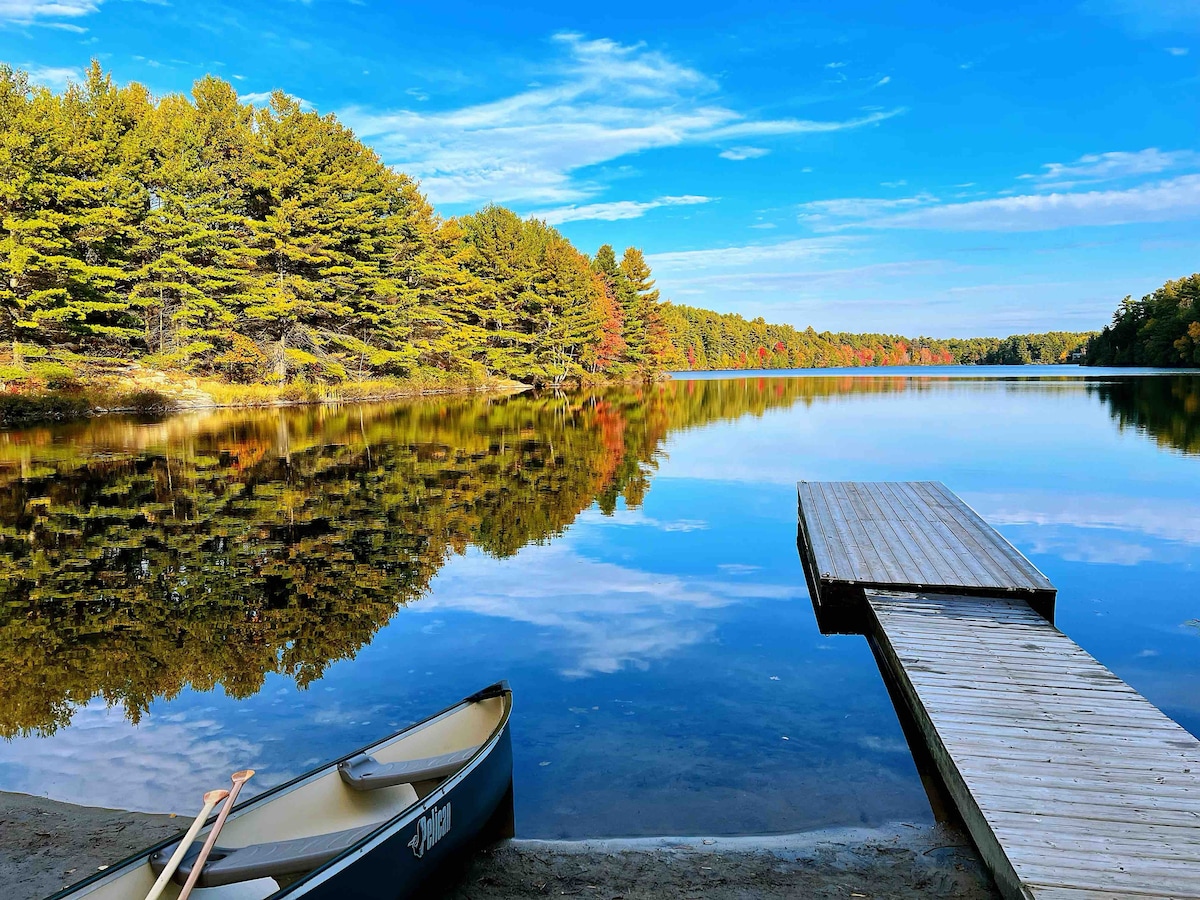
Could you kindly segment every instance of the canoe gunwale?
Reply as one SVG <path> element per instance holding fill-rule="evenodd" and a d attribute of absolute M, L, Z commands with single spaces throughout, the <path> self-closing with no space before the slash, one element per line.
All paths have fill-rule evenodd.
<path fill-rule="evenodd" d="M 230 812 L 230 821 L 249 807 L 267 803 L 335 770 L 342 763 L 362 753 L 370 753 L 407 735 L 417 732 L 457 713 L 473 704 L 487 699 L 506 698 L 500 718 L 494 729 L 462 767 L 430 792 L 391 817 L 379 823 L 375 830 L 321 866 L 307 873 L 300 879 L 270 894 L 267 900 L 292 896 L 316 885 L 340 869 L 343 862 L 353 855 L 368 853 L 453 790 L 489 756 L 508 729 L 512 706 L 512 690 L 507 680 L 501 680 L 443 709 L 355 750 L 236 804 Z M 77 897 L 85 897 L 88 890 L 102 882 L 121 877 L 136 865 L 147 864 L 151 855 L 178 842 L 186 832 L 182 830 L 156 844 L 142 849 L 110 866 L 49 896 L 45 900 L 70 900 Z M 205 828 L 211 827 L 218 815 L 215 811 L 205 822 Z"/>

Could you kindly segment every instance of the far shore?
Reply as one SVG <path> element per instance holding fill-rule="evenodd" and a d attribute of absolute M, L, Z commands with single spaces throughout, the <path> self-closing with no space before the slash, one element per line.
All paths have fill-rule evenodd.
<path fill-rule="evenodd" d="M 474 856 L 439 893 L 450 900 L 506 900 L 552 896 L 637 900 L 670 900 L 703 896 L 707 900 L 830 898 L 996 900 L 999 896 L 969 840 L 957 828 L 896 823 L 875 828 L 836 829 L 777 836 L 612 839 L 581 841 L 514 840 Z M 39 900 L 136 851 L 183 831 L 188 818 L 83 807 L 31 795 L 0 792 L 0 880 L 6 900 Z"/>

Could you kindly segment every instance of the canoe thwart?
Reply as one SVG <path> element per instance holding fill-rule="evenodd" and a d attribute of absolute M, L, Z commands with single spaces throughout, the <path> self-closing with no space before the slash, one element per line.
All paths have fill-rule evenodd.
<path fill-rule="evenodd" d="M 196 884 L 203 889 L 263 878 L 274 878 L 305 873 L 325 864 L 380 827 L 378 822 L 364 826 L 305 838 L 256 844 L 240 848 L 213 847 Z M 197 840 L 191 847 L 171 879 L 182 885 L 189 877 L 203 843 Z M 151 855 L 150 864 L 156 875 L 161 872 L 177 847 L 177 842 Z"/>
<path fill-rule="evenodd" d="M 381 763 L 368 754 L 360 754 L 338 764 L 338 772 L 343 782 L 353 790 L 366 791 L 403 784 L 440 779 L 453 774 L 463 767 L 479 749 L 478 745 L 461 750 L 425 758 L 389 763 Z"/>

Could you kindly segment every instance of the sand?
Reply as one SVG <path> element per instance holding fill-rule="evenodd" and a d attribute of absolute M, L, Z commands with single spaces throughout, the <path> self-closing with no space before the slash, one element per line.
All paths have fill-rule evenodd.
<path fill-rule="evenodd" d="M 451 900 L 489 900 L 578 896 L 587 900 L 667 900 L 702 897 L 706 900 L 748 900 L 752 898 L 891 898 L 958 898 L 962 900 L 994 900 L 999 897 L 969 841 L 958 830 L 948 826 L 920 827 L 899 824 L 877 829 L 847 829 L 768 837 L 666 838 L 568 842 L 518 839 L 476 856 L 435 893 Z M 186 819 L 76 806 L 22 794 L 0 793 L 0 894 L 7 900 L 37 900 L 187 826 Z"/>

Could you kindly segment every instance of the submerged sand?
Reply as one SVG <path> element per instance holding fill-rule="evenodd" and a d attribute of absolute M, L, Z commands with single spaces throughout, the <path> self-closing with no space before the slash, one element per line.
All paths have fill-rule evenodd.
<path fill-rule="evenodd" d="M 575 896 L 608 900 L 667 900 L 702 897 L 706 900 L 748 900 L 752 898 L 857 898 L 993 900 L 999 897 L 970 842 L 956 828 L 897 825 L 876 829 L 844 829 L 768 837 L 667 838 L 567 842 L 516 840 L 476 856 L 438 894 L 456 900 Z M 7 900 L 38 900 L 143 847 L 179 832 L 187 824 L 181 818 L 76 806 L 22 794 L 0 793 L 0 894 Z"/>

